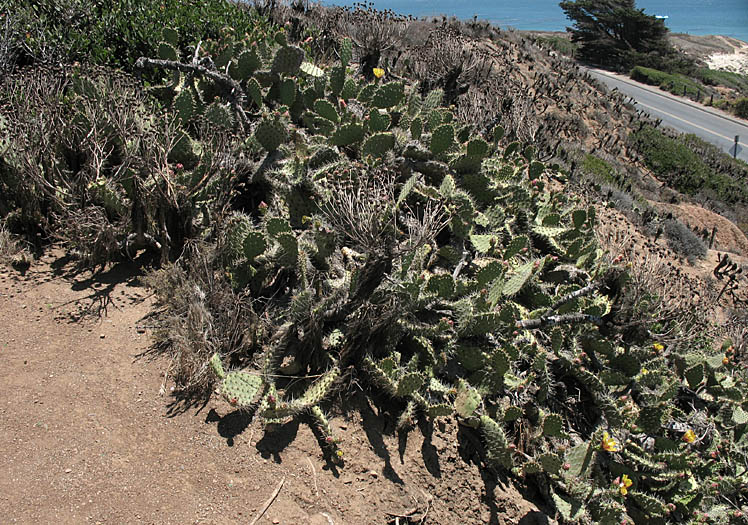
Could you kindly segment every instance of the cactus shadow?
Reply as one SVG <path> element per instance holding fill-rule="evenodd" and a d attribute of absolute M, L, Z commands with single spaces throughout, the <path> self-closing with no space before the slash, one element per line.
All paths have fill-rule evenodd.
<path fill-rule="evenodd" d="M 431 475 L 436 478 L 441 478 L 442 473 L 441 470 L 438 451 L 432 442 L 434 427 L 433 422 L 422 418 L 419 421 L 419 428 L 423 437 L 423 441 L 421 447 L 422 458 L 425 466 Z"/>
<path fill-rule="evenodd" d="M 369 442 L 377 456 L 385 462 L 382 471 L 383 476 L 390 481 L 404 486 L 404 481 L 393 468 L 390 454 L 384 441 L 384 435 L 392 434 L 395 429 L 388 429 L 389 422 L 392 418 L 386 413 L 387 409 L 386 405 L 377 402 L 375 398 L 368 399 L 360 395 L 355 395 L 352 401 L 356 410 L 360 413 L 362 426 Z M 375 413 L 371 403 L 378 409 Z"/>
<path fill-rule="evenodd" d="M 210 423 L 217 422 L 217 430 L 220 436 L 225 438 L 229 447 L 234 446 L 234 438 L 248 428 L 253 418 L 253 412 L 242 410 L 236 410 L 221 417 L 214 409 L 210 409 L 206 417 L 205 423 Z"/>
<path fill-rule="evenodd" d="M 297 417 L 285 424 L 273 426 L 267 426 L 263 437 L 257 442 L 255 447 L 264 459 L 271 459 L 278 464 L 282 463 L 282 459 L 280 453 L 296 439 L 300 423 Z"/>

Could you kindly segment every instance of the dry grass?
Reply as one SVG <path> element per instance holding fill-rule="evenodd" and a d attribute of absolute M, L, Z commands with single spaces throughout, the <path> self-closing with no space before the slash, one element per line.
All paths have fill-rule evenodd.
<path fill-rule="evenodd" d="M 210 394 L 214 379 L 209 370 L 208 362 L 213 353 L 218 352 L 229 357 L 230 362 L 239 363 L 252 356 L 255 349 L 255 340 L 261 325 L 248 297 L 234 292 L 225 275 L 219 270 L 214 251 L 207 245 L 189 244 L 183 257 L 174 264 L 152 272 L 146 278 L 146 284 L 154 290 L 160 308 L 157 314 L 159 326 L 154 335 L 155 344 L 151 352 L 168 356 L 170 363 L 168 373 L 175 382 L 180 396 L 185 399 L 196 400 Z"/>

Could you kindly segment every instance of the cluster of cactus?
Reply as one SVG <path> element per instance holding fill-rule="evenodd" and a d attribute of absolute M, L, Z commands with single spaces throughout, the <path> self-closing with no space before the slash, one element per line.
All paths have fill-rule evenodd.
<path fill-rule="evenodd" d="M 453 417 L 482 436 L 486 462 L 527 480 L 537 480 L 565 522 L 636 523 L 694 520 L 716 523 L 739 519 L 748 504 L 748 471 L 745 466 L 747 412 L 744 377 L 732 365 L 727 347 L 720 353 L 669 348 L 640 338 L 632 342 L 616 334 L 614 301 L 625 285 L 625 271 L 608 264 L 594 237 L 595 209 L 581 207 L 559 187 L 566 175 L 536 159 L 534 147 L 503 143 L 500 126 L 483 136 L 457 120 L 437 89 L 422 96 L 415 85 L 377 73 L 375 82 L 357 78 L 350 67 L 350 41 L 340 43 L 340 63 L 326 69 L 313 64 L 279 32 L 271 38 L 216 48 L 212 62 L 236 82 L 244 96 L 220 90 L 209 76 L 196 74 L 192 82 L 177 79 L 172 104 L 188 125 L 199 99 L 205 105 L 207 92 L 218 96 L 198 112 L 213 125 L 241 125 L 264 159 L 255 176 L 271 188 L 263 204 L 236 212 L 227 223 L 220 250 L 234 286 L 251 294 L 268 314 L 263 370 L 224 373 L 218 355 L 211 362 L 229 403 L 251 408 L 269 424 L 305 415 L 320 433 L 325 447 L 336 459 L 343 457 L 322 409 L 342 383 L 344 369 L 388 395 L 401 407 L 400 428 L 408 429 L 417 418 Z M 343 201 L 353 210 L 380 208 L 379 244 L 356 242 L 363 237 L 339 228 Z M 436 208 L 444 222 L 419 238 L 411 232 Z M 385 198 L 368 183 L 381 173 L 395 198 Z"/>

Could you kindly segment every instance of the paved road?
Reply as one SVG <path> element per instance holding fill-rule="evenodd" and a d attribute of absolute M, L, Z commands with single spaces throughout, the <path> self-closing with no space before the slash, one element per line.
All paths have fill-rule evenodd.
<path fill-rule="evenodd" d="M 737 157 L 748 162 L 748 123 L 731 118 L 719 112 L 673 96 L 655 87 L 639 84 L 626 77 L 598 70 L 588 69 L 589 74 L 607 85 L 610 89 L 614 88 L 634 99 L 637 108 L 648 113 L 653 117 L 661 119 L 663 124 L 680 132 L 694 134 L 715 145 L 732 155 L 735 149 L 735 135 L 739 136 Z"/>

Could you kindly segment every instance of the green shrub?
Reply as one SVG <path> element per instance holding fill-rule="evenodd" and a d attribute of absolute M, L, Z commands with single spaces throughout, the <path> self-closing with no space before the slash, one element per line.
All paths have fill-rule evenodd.
<path fill-rule="evenodd" d="M 736 115 L 741 118 L 748 118 L 748 98 L 741 98 L 736 101 L 733 105 L 733 109 Z"/>
<path fill-rule="evenodd" d="M 179 36 L 178 47 L 183 50 L 201 40 L 216 39 L 228 28 L 236 33 L 253 35 L 268 23 L 247 6 L 225 0 L 125 0 L 114 2 L 99 0 L 0 0 L 0 13 L 8 13 L 18 30 L 9 39 L 16 65 L 21 66 L 42 63 L 71 63 L 75 61 L 130 69 L 139 56 L 156 56 L 162 29 L 166 27 L 174 28 Z"/>
<path fill-rule="evenodd" d="M 592 154 L 587 154 L 584 158 L 582 165 L 583 171 L 596 177 L 599 181 L 616 184 L 615 171 L 611 165 L 602 159 Z"/>
<path fill-rule="evenodd" d="M 745 75 L 737 73 L 706 68 L 699 68 L 696 72 L 695 77 L 706 85 L 722 86 L 734 89 L 742 94 L 748 94 L 748 75 Z"/>
<path fill-rule="evenodd" d="M 651 85 L 657 86 L 676 95 L 697 95 L 707 90 L 691 79 L 681 74 L 672 74 L 650 68 L 637 66 L 630 71 L 630 77 L 634 80 Z"/>
<path fill-rule="evenodd" d="M 676 139 L 668 137 L 653 127 L 646 126 L 630 136 L 637 149 L 644 158 L 645 163 L 655 174 L 658 178 L 680 192 L 692 195 L 696 195 L 705 191 L 711 192 L 722 201 L 729 203 L 748 201 L 748 189 L 737 180 L 726 174 L 713 171 L 704 161 L 701 156 L 688 147 L 684 138 Z"/>

